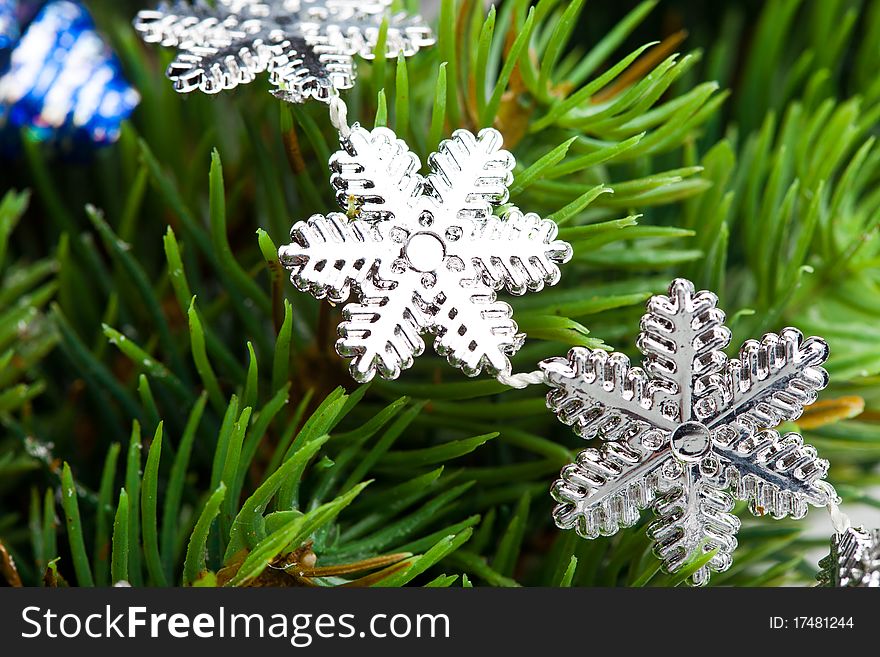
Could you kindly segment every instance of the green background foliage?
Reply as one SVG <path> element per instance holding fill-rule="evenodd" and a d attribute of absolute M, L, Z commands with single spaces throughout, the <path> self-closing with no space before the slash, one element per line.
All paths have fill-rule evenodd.
<path fill-rule="evenodd" d="M 97 1 L 88 4 L 144 99 L 118 144 L 82 159 L 49 152 L 26 136 L 20 160 L 3 165 L 0 232 L 0 554 L 26 584 L 106 585 L 123 579 L 137 585 L 381 586 L 679 585 L 689 573 L 663 574 L 639 528 L 590 542 L 552 528 L 548 484 L 583 445 L 545 409 L 541 385 L 515 392 L 484 376 L 471 381 L 428 353 L 396 381 L 355 386 L 332 347 L 340 311 L 293 290 L 275 255 L 294 221 L 335 208 L 326 163 L 336 144 L 324 105 L 284 106 L 269 95 L 265 79 L 217 97 L 176 95 L 162 73 L 174 52 L 141 45 L 129 24 L 137 3 Z M 391 126 L 423 160 L 453 129 L 497 126 L 518 162 L 510 203 L 556 220 L 575 253 L 557 287 L 510 301 L 529 340 L 513 361 L 516 372 L 576 345 L 614 348 L 631 354 L 644 301 L 678 275 L 718 292 L 734 333 L 733 345 L 789 324 L 829 339 L 832 384 L 800 427 L 832 465 L 830 477 L 846 503 L 880 504 L 866 492 L 880 483 L 880 250 L 877 239 L 880 157 L 875 141 L 880 110 L 880 3 L 848 0 L 641 4 L 510 0 L 486 13 L 479 2 L 444 0 L 436 26 L 439 44 L 408 60 L 359 62 L 358 86 L 345 94 L 350 120 Z M 810 582 L 816 569 L 807 552 L 826 543 L 805 533 L 806 523 L 755 519 L 738 507 L 744 522 L 733 568 L 712 578 L 712 585 L 774 585 Z"/>

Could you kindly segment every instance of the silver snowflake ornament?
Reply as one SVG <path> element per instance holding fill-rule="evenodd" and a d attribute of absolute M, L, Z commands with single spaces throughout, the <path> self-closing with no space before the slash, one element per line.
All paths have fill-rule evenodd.
<path fill-rule="evenodd" d="M 203 0 L 162 2 L 157 9 L 139 11 L 133 25 L 146 42 L 179 48 L 179 55 L 166 71 L 177 91 L 185 93 L 197 90 L 211 94 L 253 81 L 258 74 L 269 71 L 271 83 L 279 88 L 274 93 L 285 100 L 299 103 L 311 98 L 326 101 L 340 90 L 352 88 L 355 77 L 354 55 L 372 60 L 383 20 L 388 21 L 384 55 L 388 57 L 411 56 L 421 48 L 435 43 L 431 31 L 419 16 L 387 12 L 392 0 L 216 0 L 213 7 Z"/>
<path fill-rule="evenodd" d="M 821 586 L 832 587 L 853 587 L 880 588 L 880 528 L 867 531 L 863 528 L 849 528 L 832 536 L 830 554 L 819 562 L 821 570 L 817 578 Z"/>
<path fill-rule="evenodd" d="M 551 388 L 547 405 L 582 437 L 604 439 L 602 447 L 583 450 L 574 463 L 565 467 L 553 487 L 555 524 L 590 539 L 636 524 L 643 509 L 650 506 L 658 517 L 647 529 L 667 572 L 675 572 L 702 554 L 715 554 L 691 576 L 691 584 L 706 584 L 712 571 L 725 571 L 731 564 L 740 522 L 732 513 L 734 499 L 748 501 L 753 515 L 801 518 L 811 505 L 822 506 L 837 498 L 833 487 L 823 480 L 829 465 L 796 433 L 781 434 L 773 429 L 783 422 L 797 419 L 829 380 L 821 365 L 828 358 L 828 345 L 818 337 L 806 339 L 793 327 L 744 343 L 737 359 L 722 353 L 732 338 L 713 292 L 695 292 L 692 282 L 677 278 L 667 293 L 650 298 L 637 344 L 645 356 L 644 369 L 632 367 L 626 355 L 582 348 L 571 349 L 567 358 L 548 359 L 540 365 Z"/>
<path fill-rule="evenodd" d="M 354 292 L 358 300 L 345 306 L 336 351 L 351 360 L 350 374 L 359 382 L 370 381 L 376 374 L 394 380 L 425 349 L 424 334 L 434 335 L 434 349 L 471 377 L 484 370 L 494 375 L 510 373 L 510 357 L 523 343 L 509 305 L 495 298 L 501 288 L 517 296 L 556 283 L 561 275 L 557 265 L 571 258 L 571 246 L 556 239 L 557 227 L 553 222 L 511 207 L 501 216 L 493 215 L 493 207 L 506 202 L 515 158 L 501 147 L 502 137 L 495 129 L 484 129 L 477 135 L 459 129 L 429 157 L 430 174 L 421 176 L 419 158 L 390 130 L 382 127 L 369 131 L 355 124 L 330 163 L 338 203 L 349 212 L 318 215 L 292 226 L 292 243 L 279 249 L 280 262 L 290 270 L 295 288 L 340 304 Z"/>

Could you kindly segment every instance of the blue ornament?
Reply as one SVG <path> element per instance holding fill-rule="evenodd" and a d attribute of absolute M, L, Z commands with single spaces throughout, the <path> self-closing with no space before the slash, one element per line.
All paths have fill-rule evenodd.
<path fill-rule="evenodd" d="M 10 48 L 18 40 L 20 33 L 18 19 L 16 14 L 17 4 L 16 0 L 0 0 L 0 58 L 4 51 Z"/>
<path fill-rule="evenodd" d="M 132 112 L 140 100 L 139 94 L 123 78 L 119 61 L 96 31 L 94 22 L 85 8 L 75 2 L 61 0 L 48 3 L 38 13 L 12 51 L 9 66 L 0 79 L 0 124 L 7 122 L 11 128 L 26 128 L 32 136 L 42 141 L 104 144 L 113 142 L 119 137 L 121 124 Z"/>

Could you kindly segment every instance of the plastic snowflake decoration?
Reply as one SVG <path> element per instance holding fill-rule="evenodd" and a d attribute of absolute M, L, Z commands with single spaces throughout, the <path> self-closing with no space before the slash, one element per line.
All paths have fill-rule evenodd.
<path fill-rule="evenodd" d="M 796 433 L 780 434 L 772 428 L 797 418 L 827 384 L 827 373 L 819 366 L 827 359 L 828 347 L 821 338 L 804 339 L 793 327 L 744 343 L 738 358 L 730 359 L 722 352 L 732 338 L 714 294 L 704 291 L 695 293 L 692 282 L 678 278 L 669 287 L 669 296 L 656 295 L 648 302 L 637 345 L 645 355 L 645 370 L 631 366 L 625 355 L 574 347 L 566 358 L 551 358 L 540 365 L 553 389 L 548 395 L 548 406 L 583 438 L 604 438 L 603 447 L 582 451 L 574 463 L 565 467 L 551 492 L 558 503 L 553 516 L 559 528 L 573 528 L 586 539 L 612 534 L 639 521 L 640 511 L 651 505 L 658 518 L 647 529 L 667 572 L 676 572 L 701 554 L 715 554 L 690 577 L 693 584 L 706 584 L 712 571 L 725 571 L 731 564 L 740 522 L 731 512 L 735 498 L 749 502 L 753 515 L 801 518 L 811 505 L 822 506 L 837 498 L 832 486 L 823 480 L 829 465 Z"/>
<path fill-rule="evenodd" d="M 311 97 L 325 101 L 339 90 L 351 88 L 355 80 L 354 54 L 373 59 L 382 21 L 388 19 L 384 56 L 395 57 L 401 52 L 406 56 L 414 55 L 420 48 L 435 43 L 431 31 L 420 17 L 397 13 L 390 16 L 387 11 L 392 0 L 216 0 L 215 7 L 202 0 L 190 3 L 177 0 L 172 3 L 163 3 L 155 10 L 143 10 L 137 16 L 133 24 L 145 41 L 179 49 L 179 57 L 168 67 L 167 74 L 178 92 L 187 93 L 197 89 L 210 94 L 251 82 L 260 73 L 269 71 L 271 83 L 279 88 L 274 94 L 288 101 L 300 103 Z"/>
<path fill-rule="evenodd" d="M 340 355 L 351 358 L 351 374 L 359 383 L 371 380 L 375 374 L 394 380 L 424 349 L 423 335 L 433 333 L 435 350 L 472 377 L 484 369 L 494 375 L 510 373 L 509 357 L 520 348 L 525 335 L 519 334 L 509 304 L 496 300 L 496 290 L 504 288 L 516 296 L 559 281 L 558 264 L 571 258 L 571 246 L 555 239 L 558 229 L 553 222 L 511 207 L 501 218 L 493 214 L 493 207 L 506 202 L 514 164 L 513 155 L 501 149 L 502 136 L 493 129 L 484 129 L 477 136 L 460 129 L 429 158 L 431 173 L 421 176 L 419 160 L 393 132 L 383 127 L 368 131 L 355 124 L 330 163 L 338 203 L 350 214 L 315 215 L 291 228 L 292 243 L 278 250 L 282 263 L 291 270 L 292 283 L 300 290 L 336 303 L 345 301 L 355 289 L 358 302 L 345 305 L 336 348 Z"/>
<path fill-rule="evenodd" d="M 819 562 L 821 570 L 817 578 L 821 586 L 834 587 L 855 587 L 880 588 L 880 529 L 866 530 L 860 527 L 855 529 L 851 527 L 840 533 L 836 533 L 832 538 L 830 554 Z"/>

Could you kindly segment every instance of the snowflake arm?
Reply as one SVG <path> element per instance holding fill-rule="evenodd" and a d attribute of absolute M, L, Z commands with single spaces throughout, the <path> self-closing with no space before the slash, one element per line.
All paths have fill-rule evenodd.
<path fill-rule="evenodd" d="M 379 287 L 370 279 L 361 284 L 361 302 L 346 305 L 343 310 L 344 321 L 339 328 L 340 338 L 337 343 L 337 351 L 343 356 L 351 358 L 350 372 L 353 378 L 360 383 L 368 383 L 378 372 L 383 378 L 393 379 L 412 365 L 414 358 L 424 351 L 424 340 L 419 336 L 425 325 L 425 319 L 413 301 L 420 283 L 415 273 L 409 272 L 393 283 L 388 283 L 386 287 Z"/>
<path fill-rule="evenodd" d="M 220 48 L 210 46 L 194 47 L 179 54 L 167 69 L 167 77 L 173 82 L 175 90 L 182 93 L 187 93 L 197 89 L 207 94 L 213 94 L 232 89 L 241 84 L 246 84 L 254 80 L 257 74 L 265 71 L 283 57 L 283 46 L 279 44 L 267 44 L 256 38 L 242 38 L 233 45 Z"/>
<path fill-rule="evenodd" d="M 437 304 L 433 320 L 438 332 L 434 347 L 439 355 L 445 356 L 450 364 L 461 369 L 469 376 L 476 376 L 484 369 L 495 375 L 499 373 L 510 373 L 511 367 L 509 357 L 521 347 L 525 336 L 518 333 L 517 325 L 512 318 L 513 311 L 509 304 L 497 300 L 493 290 L 480 284 L 469 285 L 446 272 L 438 272 L 438 289 L 443 290 L 454 289 L 455 284 L 464 287 L 465 303 L 456 303 L 462 296 L 444 300 L 442 304 Z"/>
<path fill-rule="evenodd" d="M 560 479 L 554 483 L 551 493 L 557 504 L 553 512 L 554 520 L 559 528 L 569 529 L 574 528 L 579 535 L 588 539 L 612 535 L 622 527 L 630 527 L 638 521 L 641 510 L 650 505 L 659 489 L 659 471 L 670 456 L 661 452 L 638 448 L 619 442 L 610 442 L 602 445 L 601 449 L 588 448 L 579 453 L 575 462 L 562 468 Z"/>
<path fill-rule="evenodd" d="M 361 216 L 367 218 L 385 219 L 408 209 L 422 193 L 424 178 L 419 174 L 420 164 L 418 157 L 410 151 L 406 143 L 398 138 L 391 130 L 382 127 L 367 131 L 356 124 L 352 129 L 349 138 L 342 143 L 342 149 L 330 159 L 331 183 L 335 189 L 337 201 L 343 209 L 348 210 L 352 204 L 357 208 Z"/>
<path fill-rule="evenodd" d="M 154 10 L 140 10 L 132 23 L 135 29 L 146 43 L 157 43 L 163 46 L 174 47 L 186 44 L 201 46 L 216 40 L 229 44 L 232 40 L 229 29 L 239 23 L 234 17 L 229 22 L 230 12 L 223 10 L 218 12 L 205 2 L 188 3 L 180 0 L 171 3 L 163 2 Z M 228 6 L 228 2 L 220 2 L 222 8 Z"/>
<path fill-rule="evenodd" d="M 684 422 L 694 418 L 694 394 L 708 395 L 718 384 L 718 373 L 728 360 L 721 350 L 730 343 L 730 330 L 723 326 L 724 313 L 716 307 L 718 297 L 710 292 L 702 291 L 696 294 L 692 282 L 677 278 L 669 287 L 669 295 L 656 295 L 649 300 L 646 313 L 641 320 L 641 330 L 637 345 L 646 356 L 645 368 L 659 385 L 658 396 L 661 402 L 668 401 L 678 407 L 672 418 Z"/>
<path fill-rule="evenodd" d="M 712 426 L 736 420 L 756 428 L 767 428 L 799 418 L 805 406 L 816 401 L 818 392 L 828 385 L 828 375 L 821 365 L 827 359 L 829 352 L 827 343 L 820 338 L 812 337 L 805 340 L 801 332 L 793 328 L 786 328 L 778 334 L 766 334 L 761 342 L 750 340 L 743 344 L 739 358 L 726 363 L 726 386 L 725 403 Z"/>
<path fill-rule="evenodd" d="M 563 423 L 572 426 L 577 434 L 588 439 L 600 436 L 607 440 L 634 440 L 648 429 L 658 430 L 661 436 L 674 429 L 675 424 L 659 412 L 650 394 L 650 383 L 647 376 L 641 369 L 632 367 L 625 354 L 613 353 L 581 347 L 572 348 L 566 358 L 554 358 L 543 361 L 540 366 L 553 390 L 547 395 L 547 403 Z"/>
<path fill-rule="evenodd" d="M 801 518 L 807 514 L 808 505 L 823 506 L 837 497 L 832 486 L 823 480 L 829 467 L 828 461 L 819 458 L 814 447 L 804 444 L 801 436 L 793 431 L 782 435 L 772 429 L 755 432 L 741 425 L 732 425 L 714 434 L 712 450 L 727 473 L 736 498 L 748 502 L 753 515 L 770 515 L 778 519 L 786 517 Z"/>
<path fill-rule="evenodd" d="M 310 47 L 303 39 L 293 38 L 288 41 L 282 49 L 282 54 L 273 58 L 268 67 L 270 71 L 270 82 L 279 88 L 272 92 L 274 96 L 286 102 L 301 103 L 310 97 L 326 102 L 335 91 L 351 88 L 354 84 L 355 75 L 353 58 L 349 55 L 318 46 Z"/>
<path fill-rule="evenodd" d="M 383 18 L 391 0 L 332 0 L 332 22 L 327 21 L 328 16 L 322 12 L 315 16 L 315 22 L 306 28 L 308 35 L 317 43 L 325 43 L 333 48 L 353 54 L 357 53 L 365 59 L 371 60 L 375 58 L 375 51 Z M 421 16 L 397 12 L 389 16 L 385 45 L 385 58 L 396 58 L 400 52 L 407 57 L 414 55 L 422 48 L 433 45 L 435 40 L 431 31 Z"/>
<path fill-rule="evenodd" d="M 831 587 L 851 587 L 880 588 L 880 530 L 876 529 L 867 531 L 863 528 L 854 528 L 850 527 L 843 532 L 835 534 L 832 538 L 830 554 L 818 562 L 821 569 L 817 577 L 820 586 Z"/>
<path fill-rule="evenodd" d="M 443 141 L 429 160 L 431 171 L 426 180 L 429 189 L 441 204 L 461 218 L 486 219 L 492 214 L 492 205 L 504 204 L 508 197 L 508 188 L 513 180 L 514 157 L 507 151 L 502 149 L 502 135 L 496 130 L 489 128 L 481 130 L 476 136 L 466 130 L 456 130 L 450 139 Z"/>
<path fill-rule="evenodd" d="M 476 273 L 486 284 L 498 289 L 505 288 L 514 295 L 521 295 L 529 291 L 540 291 L 545 284 L 552 285 L 558 282 L 560 275 L 558 264 L 568 262 L 572 255 L 571 246 L 566 242 L 555 239 L 559 230 L 554 222 L 542 219 L 534 213 L 524 214 L 515 208 L 500 217 L 491 214 L 485 222 L 467 222 L 474 226 L 470 238 L 462 240 L 451 246 L 450 251 L 465 263 L 473 267 Z"/>
<path fill-rule="evenodd" d="M 739 520 L 731 512 L 734 505 L 732 497 L 724 490 L 725 482 L 722 478 L 707 475 L 698 463 L 681 468 L 681 475 L 655 502 L 654 511 L 658 518 L 648 527 L 648 534 L 655 544 L 654 552 L 663 562 L 665 570 L 670 573 L 677 571 L 702 552 L 717 551 L 712 560 L 691 575 L 691 583 L 698 586 L 708 583 L 710 571 L 722 572 L 731 566 L 733 552 L 737 546 L 736 533 L 740 526 Z"/>
<path fill-rule="evenodd" d="M 349 297 L 352 283 L 357 285 L 364 281 L 387 247 L 382 228 L 369 222 L 356 220 L 349 221 L 344 214 L 332 213 L 327 216 L 315 215 L 306 221 L 295 224 L 291 231 L 292 243 L 281 247 L 279 251 L 279 258 L 282 264 L 291 271 L 291 279 L 295 287 L 320 299 L 326 297 L 335 303 L 343 302 Z"/>

